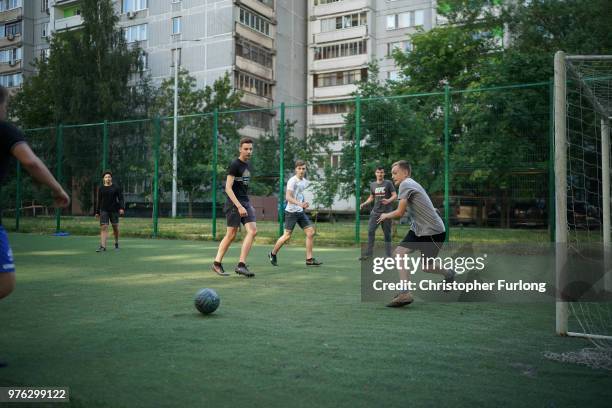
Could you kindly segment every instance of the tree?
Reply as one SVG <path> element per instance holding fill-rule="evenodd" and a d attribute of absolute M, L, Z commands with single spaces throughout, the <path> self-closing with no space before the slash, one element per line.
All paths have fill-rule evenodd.
<path fill-rule="evenodd" d="M 207 194 L 216 186 L 207 185 L 207 180 L 212 180 L 213 164 L 212 144 L 213 132 L 213 116 L 215 109 L 222 111 L 231 111 L 239 108 L 241 93 L 234 91 L 227 74 L 215 81 L 213 85 L 198 90 L 195 78 L 189 74 L 187 70 L 181 68 L 178 80 L 179 116 L 197 114 L 191 117 L 178 117 L 178 190 L 186 192 L 188 199 L 188 215 L 193 217 L 193 203 Z M 234 114 L 219 114 L 218 163 L 217 173 L 222 175 L 228 162 L 237 152 L 240 125 Z M 164 119 L 161 147 L 162 156 L 161 175 L 162 184 L 168 192 L 172 181 L 173 118 Z M 156 105 L 157 112 L 162 116 L 173 116 L 174 86 L 174 78 L 169 78 L 162 83 Z M 223 199 L 219 194 L 218 199 Z"/>
<path fill-rule="evenodd" d="M 12 103 L 12 115 L 18 119 L 22 127 L 29 128 L 55 125 L 61 123 L 68 124 L 101 122 L 106 119 L 125 119 L 140 111 L 140 107 L 131 105 L 131 93 L 129 85 L 138 82 L 142 77 L 140 58 L 142 52 L 138 46 L 128 46 L 118 23 L 112 0 L 82 0 L 81 5 L 83 25 L 78 29 L 55 33 L 51 40 L 49 59 L 34 62 L 35 74 L 25 80 L 21 91 L 17 94 Z M 91 208 L 94 183 L 98 182 L 101 165 L 101 127 L 67 128 L 64 133 L 64 174 L 68 190 L 76 193 L 84 209 Z M 92 168 L 92 162 L 99 165 Z M 55 142 L 50 138 L 50 145 Z"/>

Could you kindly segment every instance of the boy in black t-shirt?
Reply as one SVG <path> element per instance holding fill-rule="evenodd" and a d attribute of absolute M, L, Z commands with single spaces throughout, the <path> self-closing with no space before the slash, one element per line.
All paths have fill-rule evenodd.
<path fill-rule="evenodd" d="M 96 252 L 102 252 L 106 251 L 106 246 L 108 235 L 108 225 L 111 224 L 113 229 L 115 241 L 115 249 L 119 250 L 119 216 L 124 216 L 124 200 L 121 188 L 112 182 L 112 172 L 106 171 L 103 175 L 103 183 L 98 192 L 98 197 L 95 215 L 100 221 L 101 230 L 100 239 L 100 245 Z"/>
<path fill-rule="evenodd" d="M 222 263 L 223 258 L 229 247 L 235 238 L 241 223 L 245 226 L 246 234 L 243 241 L 239 262 L 235 269 L 235 273 L 251 278 L 255 274 L 248 270 L 246 263 L 246 259 L 250 251 L 257 232 L 255 211 L 250 202 L 248 195 L 248 191 L 251 175 L 248 161 L 251 157 L 253 149 L 253 141 L 247 137 L 240 140 L 239 157 L 230 164 L 226 181 L 225 191 L 227 198 L 224 208 L 226 214 L 227 226 L 226 234 L 221 242 L 212 267 L 213 271 L 221 276 L 230 276 L 224 270 Z"/>
<path fill-rule="evenodd" d="M 69 202 L 69 197 L 44 164 L 32 151 L 26 142 L 23 133 L 17 128 L 6 121 L 7 115 L 8 93 L 6 89 L 0 86 L 0 186 L 3 182 L 8 172 L 9 166 L 13 164 L 11 158 L 15 157 L 36 181 L 47 186 L 52 190 L 55 206 L 60 207 L 66 207 Z M 2 226 L 2 221 L 0 217 L 0 299 L 6 297 L 13 291 L 15 284 L 15 267 L 11 250 L 6 232 Z"/>

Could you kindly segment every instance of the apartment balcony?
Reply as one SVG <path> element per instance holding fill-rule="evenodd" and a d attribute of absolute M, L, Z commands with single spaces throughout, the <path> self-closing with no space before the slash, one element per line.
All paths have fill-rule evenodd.
<path fill-rule="evenodd" d="M 314 42 L 317 44 L 347 40 L 351 39 L 364 38 L 368 35 L 368 26 L 366 25 L 359 26 L 326 32 L 323 32 L 314 34 Z"/>
<path fill-rule="evenodd" d="M 370 7 L 370 0 L 343 0 L 327 4 L 319 5 L 314 7 L 314 16 L 318 18 L 324 16 L 335 14 L 345 13 L 353 11 L 357 11 L 365 8 Z"/>
<path fill-rule="evenodd" d="M 355 68 L 366 67 L 369 61 L 369 54 L 361 54 L 352 56 L 328 59 L 321 60 L 317 60 L 313 61 L 312 66 L 312 71 L 337 71 L 346 69 Z"/>
<path fill-rule="evenodd" d="M 345 117 L 346 113 L 339 114 L 335 113 L 333 114 L 316 114 L 318 115 L 313 114 L 311 117 L 310 125 L 316 127 L 322 127 L 327 126 L 345 124 Z"/>
<path fill-rule="evenodd" d="M 54 26 L 55 31 L 59 31 L 68 30 L 80 27 L 83 23 L 83 18 L 79 14 L 74 16 L 68 17 L 55 20 L 55 28 Z"/>
<path fill-rule="evenodd" d="M 349 96 L 353 93 L 357 91 L 357 85 L 353 84 L 348 85 L 330 86 L 324 87 L 320 87 L 314 88 L 314 92 L 313 95 L 315 99 L 336 99 Z"/>
<path fill-rule="evenodd" d="M 272 99 L 265 98 L 248 92 L 244 92 L 243 97 L 242 95 L 241 101 L 243 104 L 252 106 L 256 108 L 264 108 L 271 109 L 273 105 Z"/>
<path fill-rule="evenodd" d="M 269 49 L 274 49 L 274 42 L 273 38 L 269 37 L 242 24 L 236 21 L 235 33 L 240 36 L 255 43 L 260 45 Z M 274 26 L 271 26 L 270 29 L 272 37 L 274 34 Z"/>
<path fill-rule="evenodd" d="M 5 74 L 9 73 L 18 72 L 23 69 L 23 61 L 21 60 L 17 60 L 19 61 L 15 61 L 8 63 L 0 63 L 0 74 Z"/>
<path fill-rule="evenodd" d="M 235 0 L 237 5 L 243 5 L 260 14 L 266 17 L 271 20 L 275 20 L 275 12 L 274 8 L 264 3 L 273 4 L 273 0 L 271 0 L 264 2 L 256 0 Z"/>
<path fill-rule="evenodd" d="M 18 35 L 11 35 L 4 37 L 0 37 L 0 48 L 2 48 L 10 46 L 15 46 L 21 43 L 22 39 L 22 35 L 20 34 L 16 34 Z"/>
<path fill-rule="evenodd" d="M 236 56 L 236 68 L 241 71 L 253 74 L 259 77 L 264 78 L 270 80 L 274 80 L 273 73 L 273 69 L 265 67 L 250 60 L 240 56 Z"/>
<path fill-rule="evenodd" d="M 0 13 L 0 23 L 4 24 L 13 21 L 22 19 L 23 15 L 23 7 L 19 7 L 17 8 L 1 12 Z"/>
<path fill-rule="evenodd" d="M 271 132 L 265 130 L 265 129 L 249 125 L 246 125 L 238 130 L 239 134 L 244 137 L 248 137 L 250 138 L 257 139 L 266 134 L 270 133 Z"/>

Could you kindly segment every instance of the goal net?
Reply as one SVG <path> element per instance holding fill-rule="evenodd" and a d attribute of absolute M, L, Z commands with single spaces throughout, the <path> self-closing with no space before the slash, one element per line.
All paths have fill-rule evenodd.
<path fill-rule="evenodd" d="M 555 153 L 556 239 L 556 282 L 557 286 L 556 329 L 559 335 L 584 337 L 590 339 L 594 346 L 609 357 L 612 346 L 612 280 L 610 268 L 610 125 L 612 118 L 612 56 L 571 56 L 559 51 L 555 57 Z"/>

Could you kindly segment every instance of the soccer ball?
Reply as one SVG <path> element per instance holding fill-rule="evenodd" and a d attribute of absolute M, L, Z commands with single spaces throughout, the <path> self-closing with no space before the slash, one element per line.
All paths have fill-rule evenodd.
<path fill-rule="evenodd" d="M 195 300 L 195 306 L 197 310 L 203 314 L 209 314 L 214 312 L 218 307 L 220 303 L 220 299 L 217 293 L 213 289 L 205 288 L 199 291 L 196 295 Z"/>

